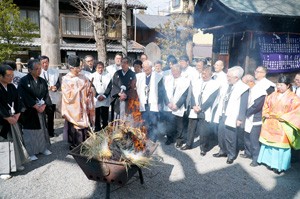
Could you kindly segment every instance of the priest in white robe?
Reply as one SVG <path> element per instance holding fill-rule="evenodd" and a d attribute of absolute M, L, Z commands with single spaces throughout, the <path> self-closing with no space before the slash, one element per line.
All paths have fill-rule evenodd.
<path fill-rule="evenodd" d="M 246 74 L 242 79 L 242 81 L 250 87 L 249 94 L 248 103 L 248 107 L 246 112 L 246 116 L 244 136 L 244 141 L 245 149 L 243 154 L 240 154 L 240 157 L 252 159 L 252 161 L 249 165 L 253 167 L 258 166 L 257 159 L 259 154 L 260 148 L 259 137 L 261 129 L 262 123 L 262 110 L 267 92 L 262 88 L 255 84 L 255 79 L 252 75 Z"/>
<path fill-rule="evenodd" d="M 136 84 L 137 93 L 140 104 L 140 112 L 142 113 L 142 117 L 145 123 L 147 128 L 148 138 L 155 142 L 157 138 L 157 131 L 158 115 L 161 104 L 162 106 L 163 87 L 163 82 L 162 80 L 163 76 L 157 73 L 152 71 L 153 65 L 151 61 L 147 60 L 143 62 L 143 70 L 144 72 L 136 74 L 137 79 Z"/>

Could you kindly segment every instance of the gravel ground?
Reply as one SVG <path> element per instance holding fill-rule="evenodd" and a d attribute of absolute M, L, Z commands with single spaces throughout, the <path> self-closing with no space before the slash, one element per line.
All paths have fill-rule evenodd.
<path fill-rule="evenodd" d="M 215 158 L 211 156 L 218 151 L 217 145 L 203 157 L 200 156 L 199 147 L 187 151 L 183 151 L 176 149 L 173 144 L 168 146 L 164 145 L 165 138 L 161 138 L 158 142 L 159 146 L 154 153 L 162 157 L 162 161 L 149 169 L 143 169 L 144 184 L 140 184 L 138 172 L 122 187 L 112 184 L 110 195 L 111 199 L 118 198 L 190 198 L 281 198 L 300 198 L 300 163 L 292 164 L 292 168 L 285 173 L 278 175 L 269 170 L 265 166 L 260 166 L 253 168 L 249 166 L 251 160 L 239 158 L 231 165 L 226 164 L 226 158 Z M 17 173 L 13 173 L 13 178 L 5 181 L 0 179 L 0 198 L 6 199 L 13 198 L 23 198 L 21 199 L 34 198 L 42 199 L 50 198 L 65 199 L 70 198 L 74 199 L 81 198 L 105 198 L 106 185 L 105 183 L 88 180 L 71 155 L 68 155 L 68 144 L 62 140 L 62 121 L 56 122 L 57 128 L 56 132 L 59 136 L 51 139 L 52 145 L 50 150 L 54 153 L 50 156 L 38 155 L 39 160 L 25 164 L 25 170 Z M 194 145 L 198 147 L 198 142 Z"/>

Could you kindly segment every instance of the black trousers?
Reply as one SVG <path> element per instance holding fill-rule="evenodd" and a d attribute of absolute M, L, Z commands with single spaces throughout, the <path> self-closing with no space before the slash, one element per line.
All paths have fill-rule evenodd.
<path fill-rule="evenodd" d="M 68 141 L 70 144 L 70 149 L 71 149 L 77 146 L 81 143 L 85 141 L 87 139 L 88 133 L 88 128 L 80 129 L 78 129 L 74 128 L 74 124 L 67 122 L 68 124 Z"/>
<path fill-rule="evenodd" d="M 230 159 L 236 159 L 238 152 L 238 147 L 237 149 L 238 141 L 238 133 L 237 128 L 230 127 L 225 125 L 226 116 L 223 114 L 220 120 L 218 132 L 218 144 L 220 148 L 219 154 L 227 154 L 229 160 Z"/>
<path fill-rule="evenodd" d="M 198 123 L 199 119 L 198 118 L 196 119 L 189 118 L 188 126 L 188 130 L 186 134 L 185 135 L 185 139 L 186 145 L 192 148 L 193 146 L 195 136 L 197 132 L 197 130 Z"/>
<path fill-rule="evenodd" d="M 109 109 L 109 107 L 101 106 L 103 107 L 97 107 L 95 110 L 95 132 L 99 131 L 104 128 L 108 125 Z"/>
<path fill-rule="evenodd" d="M 157 134 L 156 136 L 157 130 L 158 112 L 156 112 L 150 111 L 150 107 L 147 105 L 145 105 L 145 108 L 146 110 L 142 112 L 142 117 L 144 121 L 147 128 L 147 137 L 154 142 L 156 142 L 157 138 Z"/>
<path fill-rule="evenodd" d="M 200 140 L 200 151 L 207 152 L 209 149 L 209 139 L 212 134 L 212 131 L 211 124 L 204 119 L 200 118 L 197 125 L 197 130 L 198 132 L 200 137 L 199 142 Z"/>
<path fill-rule="evenodd" d="M 225 126 L 224 133 L 225 142 L 226 152 L 229 160 L 230 159 L 236 159 L 238 152 L 238 133 L 237 128 L 233 128 L 228 126 Z"/>
<path fill-rule="evenodd" d="M 49 136 L 53 137 L 54 135 L 54 115 L 56 110 L 56 106 L 57 105 L 53 104 L 49 106 L 46 106 L 45 112 L 46 116 L 46 123 Z"/>
<path fill-rule="evenodd" d="M 226 127 L 225 126 L 225 122 L 226 116 L 224 115 L 223 114 L 220 118 L 218 128 L 218 145 L 220 149 L 219 152 L 219 154 L 227 154 L 225 142 L 225 131 Z"/>
<path fill-rule="evenodd" d="M 200 146 L 200 151 L 207 152 L 209 147 L 209 138 L 211 135 L 211 128 L 210 123 L 208 123 L 205 119 L 201 118 L 197 119 L 191 119 L 190 117 L 188 125 L 188 131 L 186 135 L 186 145 L 192 148 L 195 136 L 195 135 L 199 135 L 200 139 L 199 138 Z"/>
<path fill-rule="evenodd" d="M 175 116 L 175 124 L 174 124 L 176 128 L 176 142 L 179 143 L 184 143 L 184 117 Z"/>
<path fill-rule="evenodd" d="M 253 126 L 250 133 L 244 132 L 244 137 L 245 151 L 244 153 L 252 157 L 253 162 L 257 162 L 258 154 L 259 156 L 260 146 L 259 137 L 261 130 L 261 125 L 257 125 L 259 126 Z"/>
<path fill-rule="evenodd" d="M 167 136 L 167 140 L 171 140 L 169 141 L 174 142 L 176 137 L 175 138 L 176 134 L 175 117 L 172 113 L 170 110 L 170 112 L 166 111 L 162 111 L 161 114 L 160 121 L 162 122 L 163 126 L 164 127 L 162 127 L 165 132 L 165 133 Z"/>

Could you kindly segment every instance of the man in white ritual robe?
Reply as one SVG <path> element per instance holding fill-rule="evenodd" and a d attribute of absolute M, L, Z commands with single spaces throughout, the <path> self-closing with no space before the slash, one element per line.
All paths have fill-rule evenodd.
<path fill-rule="evenodd" d="M 244 136 L 244 143 L 245 147 L 244 154 L 240 154 L 240 157 L 244 158 L 248 158 L 252 159 L 252 161 L 249 165 L 253 167 L 258 166 L 257 159 L 259 154 L 260 148 L 259 137 L 261 129 L 262 123 L 262 110 L 267 92 L 262 88 L 255 84 L 255 79 L 252 75 L 246 74 L 242 79 L 242 81 L 250 87 L 249 94 L 248 103 L 248 107 L 246 112 L 246 116 Z"/>
<path fill-rule="evenodd" d="M 222 115 L 219 123 L 218 134 L 218 144 L 220 148 L 219 152 L 212 155 L 215 157 L 224 157 L 228 156 L 226 164 L 232 164 L 235 159 L 236 159 L 238 151 L 238 138 L 239 128 L 243 128 L 246 117 L 246 114 L 249 91 L 248 92 L 249 87 L 241 81 L 244 71 L 240 66 L 234 66 L 228 70 L 227 77 L 229 86 L 228 86 L 226 94 L 223 101 L 222 110 Z"/>
<path fill-rule="evenodd" d="M 258 66 L 254 72 L 255 72 L 255 77 L 257 86 L 258 86 L 264 89 L 267 93 L 269 95 L 275 91 L 276 85 L 272 82 L 266 78 L 267 70 L 267 68 L 262 66 Z"/>
<path fill-rule="evenodd" d="M 147 60 L 143 62 L 143 70 L 144 72 L 136 74 L 136 89 L 140 104 L 140 110 L 142 114 L 142 117 L 145 122 L 147 128 L 148 138 L 155 142 L 157 138 L 157 127 L 159 108 L 163 103 L 163 82 L 162 80 L 163 76 L 157 73 L 152 71 L 153 65 L 151 61 Z"/>
<path fill-rule="evenodd" d="M 191 149 L 193 145 L 194 137 L 195 133 L 198 132 L 200 136 L 200 155 L 204 156 L 208 150 L 209 144 L 209 138 L 211 134 L 212 130 L 211 126 L 212 108 L 213 103 L 218 94 L 219 90 L 219 85 L 215 81 L 211 79 L 212 75 L 212 68 L 209 66 L 204 66 L 202 73 L 202 77 L 200 80 L 196 80 L 192 81 L 192 95 L 190 103 L 191 109 L 189 112 L 189 118 L 188 131 L 185 145 L 180 149 L 184 150 Z"/>
<path fill-rule="evenodd" d="M 181 76 L 181 70 L 180 65 L 176 64 L 171 67 L 171 75 L 169 75 L 164 78 L 164 82 L 166 93 L 164 101 L 164 110 L 168 112 L 169 110 L 175 118 L 171 121 L 174 128 L 170 131 L 167 132 L 167 138 L 166 145 L 173 143 L 176 139 L 176 147 L 178 148 L 182 146 L 184 142 L 184 124 L 183 117 L 186 110 L 185 105 L 187 99 L 189 86 L 190 86 L 190 81 L 186 78 Z"/>

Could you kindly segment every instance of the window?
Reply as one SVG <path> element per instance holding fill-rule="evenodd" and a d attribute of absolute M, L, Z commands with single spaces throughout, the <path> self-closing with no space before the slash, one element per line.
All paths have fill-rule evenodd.
<path fill-rule="evenodd" d="M 40 27 L 39 11 L 37 10 L 20 10 L 20 15 L 21 19 L 27 18 L 28 19 L 29 19 L 39 27 Z"/>
<path fill-rule="evenodd" d="M 172 0 L 172 7 L 174 8 L 175 7 L 179 7 L 180 5 L 180 0 Z"/>
<path fill-rule="evenodd" d="M 87 37 L 93 36 L 93 26 L 91 22 L 84 18 L 80 18 L 80 17 L 72 15 L 63 15 L 61 16 L 61 20 L 62 34 L 65 36 L 89 36 Z"/>

